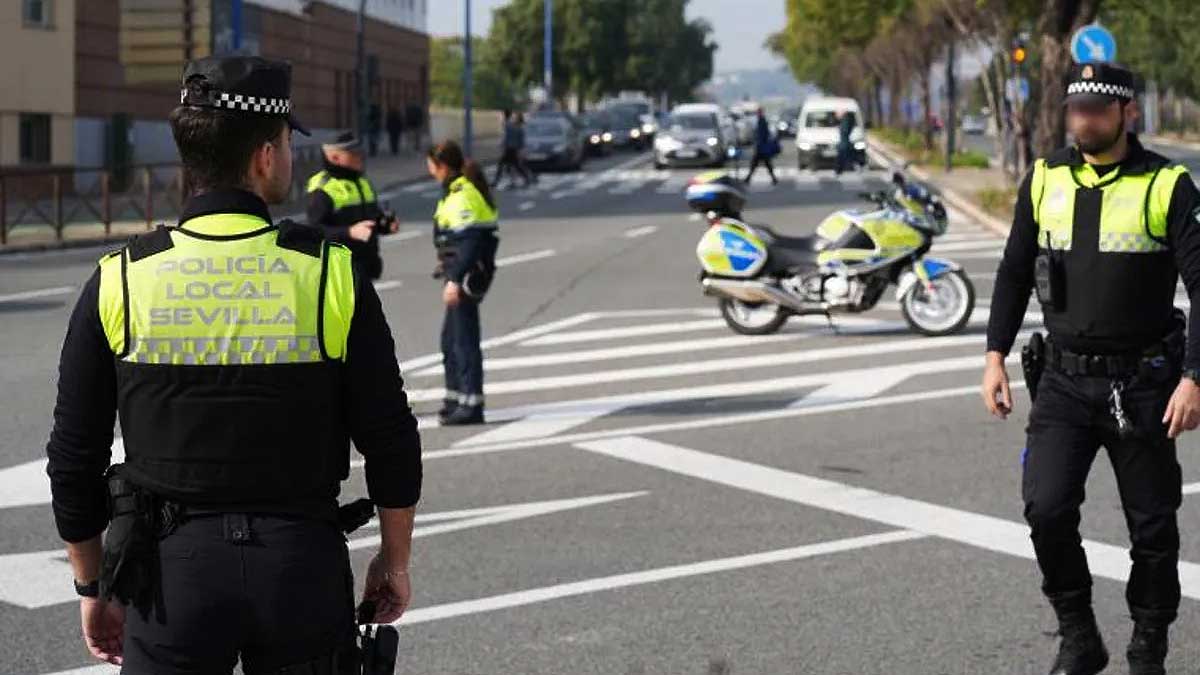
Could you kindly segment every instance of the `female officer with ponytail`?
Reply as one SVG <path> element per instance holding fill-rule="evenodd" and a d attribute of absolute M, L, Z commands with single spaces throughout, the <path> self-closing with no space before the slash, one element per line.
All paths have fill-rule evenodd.
<path fill-rule="evenodd" d="M 483 376 L 479 304 L 493 279 L 497 246 L 498 212 L 487 181 L 478 165 L 465 157 L 459 145 L 452 141 L 445 141 L 430 149 L 427 159 L 429 174 L 441 183 L 445 191 L 435 213 L 434 239 L 439 261 L 436 277 L 444 280 L 443 295 L 446 311 L 441 337 L 446 395 L 438 417 L 443 425 L 483 424 Z"/>

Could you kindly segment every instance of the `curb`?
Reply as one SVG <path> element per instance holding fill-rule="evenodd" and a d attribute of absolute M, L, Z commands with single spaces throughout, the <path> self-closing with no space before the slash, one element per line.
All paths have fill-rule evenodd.
<path fill-rule="evenodd" d="M 1141 136 L 1140 140 L 1150 143 L 1170 147 L 1177 147 L 1200 152 L 1200 142 L 1196 142 L 1156 135 L 1149 135 L 1145 136 Z"/>
<path fill-rule="evenodd" d="M 970 200 L 954 190 L 943 186 L 937 183 L 927 171 L 915 166 L 908 166 L 904 170 L 921 180 L 937 186 L 943 200 L 951 206 L 962 212 L 988 229 L 1001 236 L 1008 236 L 1010 225 L 984 211 Z M 880 163 L 891 166 L 905 166 L 908 161 L 879 141 L 868 139 L 868 148 L 884 161 Z"/>

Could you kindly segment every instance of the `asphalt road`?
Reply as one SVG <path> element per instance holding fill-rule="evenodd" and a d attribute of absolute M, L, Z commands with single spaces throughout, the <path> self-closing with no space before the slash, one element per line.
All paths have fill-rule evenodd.
<path fill-rule="evenodd" d="M 822 321 L 792 320 L 777 337 L 747 338 L 729 332 L 697 289 L 694 247 L 705 225 L 689 215 L 680 194 L 692 171 L 654 171 L 647 156 L 617 154 L 578 174 L 546 175 L 538 189 L 502 191 L 502 269 L 484 308 L 490 425 L 471 429 L 439 429 L 428 419 L 440 400 L 437 343 L 441 314 L 427 235 L 436 191 L 421 183 L 396 192 L 405 228 L 386 244 L 382 294 L 416 410 L 425 420 L 426 478 L 413 559 L 414 603 L 403 624 L 400 673 L 599 673 L 1030 674 L 1046 672 L 1055 647 L 1053 618 L 1042 598 L 1018 498 L 1027 397 L 1019 390 L 1017 414 L 1007 422 L 988 419 L 976 394 L 994 268 L 1003 242 L 956 213 L 935 252 L 965 264 L 979 293 L 978 310 L 965 334 L 948 338 L 920 338 L 907 330 L 892 300 L 868 315 L 840 320 L 836 335 Z M 50 424 L 57 352 L 75 290 L 92 270 L 98 250 L 0 258 L 0 641 L 0 674 L 95 673 L 82 646 L 69 576 L 54 532 L 40 457 Z M 1109 464 L 1098 461 L 1089 488 L 1082 534 L 1091 542 L 1097 611 L 1118 671 L 1130 627 L 1123 598 L 1127 537 Z M 880 170 L 840 177 L 798 172 L 786 154 L 778 188 L 757 176 L 746 217 L 794 234 L 807 233 L 832 210 L 859 205 L 855 194 L 887 178 Z M 1200 500 L 1198 493 L 1182 506 L 1185 602 L 1173 635 L 1172 672 L 1200 672 Z M 1180 444 L 1185 481 L 1200 493 L 1196 436 Z M 353 536 L 355 572 L 362 574 L 374 543 L 368 529 Z M 343 490 L 347 497 L 366 494 L 360 468 Z"/>

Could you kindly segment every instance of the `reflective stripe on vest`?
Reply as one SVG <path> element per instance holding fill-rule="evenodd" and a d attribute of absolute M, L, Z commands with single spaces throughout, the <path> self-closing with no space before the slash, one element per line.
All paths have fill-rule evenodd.
<path fill-rule="evenodd" d="M 238 365 L 304 363 L 345 359 L 347 338 L 355 302 L 350 250 L 335 244 L 323 244 L 321 257 L 277 246 L 278 230 L 257 216 L 242 214 L 215 214 L 187 220 L 183 229 L 170 229 L 171 248 L 133 261 L 128 248 L 101 259 L 99 313 L 111 350 L 123 360 L 132 363 L 186 365 Z M 188 231 L 211 237 L 225 237 L 225 240 L 194 237 Z"/>
<path fill-rule="evenodd" d="M 481 192 L 464 176 L 460 176 L 451 183 L 448 194 L 439 201 L 434 218 L 437 228 L 444 231 L 460 231 L 471 227 L 486 228 L 498 228 L 499 212 L 488 203 Z"/>
<path fill-rule="evenodd" d="M 1031 195 L 1034 205 L 1034 215 L 1039 227 L 1039 247 L 1070 251 L 1072 245 L 1076 190 L 1082 188 L 1099 188 L 1103 191 L 1098 250 L 1109 253 L 1154 253 L 1166 251 L 1167 221 L 1171 197 L 1177 180 L 1186 173 L 1186 168 L 1179 166 L 1164 167 L 1155 172 L 1133 175 L 1116 174 L 1101 178 L 1089 164 L 1078 168 L 1067 166 L 1048 167 L 1044 159 L 1039 159 L 1035 164 L 1031 182 Z"/>
<path fill-rule="evenodd" d="M 338 178 L 331 175 L 326 171 L 321 171 L 310 178 L 307 185 L 306 192 L 311 193 L 319 190 L 326 193 L 330 197 L 335 212 L 344 208 L 374 203 L 377 199 L 369 181 L 362 175 L 355 180 L 344 178 Z"/>

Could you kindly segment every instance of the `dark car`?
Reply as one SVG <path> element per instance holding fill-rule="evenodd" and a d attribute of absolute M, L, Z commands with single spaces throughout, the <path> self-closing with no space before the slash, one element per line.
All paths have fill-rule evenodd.
<path fill-rule="evenodd" d="M 776 133 L 781 137 L 788 137 L 793 138 L 796 136 L 797 122 L 800 112 L 798 108 L 784 108 L 774 120 Z"/>
<path fill-rule="evenodd" d="M 643 122 L 639 114 L 628 106 L 614 106 L 608 110 L 612 123 L 610 129 L 613 136 L 613 143 L 616 147 L 642 149 L 647 145 L 647 138 L 642 129 Z"/>
<path fill-rule="evenodd" d="M 586 150 L 582 125 L 572 116 L 561 113 L 537 114 L 529 118 L 525 127 L 525 159 L 531 165 L 538 168 L 580 169 L 584 161 Z"/>
<path fill-rule="evenodd" d="M 587 149 L 590 154 L 603 156 L 611 153 L 613 149 L 613 135 L 611 131 L 611 117 L 607 112 L 598 110 L 586 114 L 581 118 Z"/>

